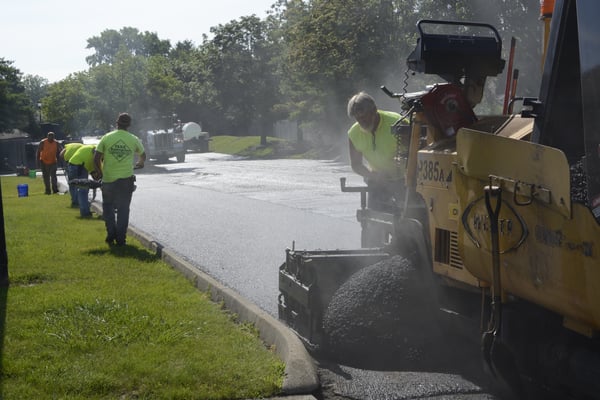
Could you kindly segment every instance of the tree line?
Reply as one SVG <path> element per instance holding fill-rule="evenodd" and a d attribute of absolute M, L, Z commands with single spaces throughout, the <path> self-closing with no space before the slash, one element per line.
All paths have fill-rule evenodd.
<path fill-rule="evenodd" d="M 394 91 L 422 91 L 424 83 L 440 81 L 439 77 L 412 76 L 407 70 L 405 60 L 417 42 L 416 22 L 421 19 L 437 19 L 486 22 L 496 26 L 503 39 L 503 58 L 507 59 L 511 36 L 518 38 L 515 66 L 520 69 L 519 92 L 536 97 L 539 81 L 541 32 L 538 0 L 453 0 L 278 0 L 263 19 L 250 15 L 213 27 L 198 45 L 188 40 L 172 44 L 152 32 L 141 32 L 133 27 L 105 31 L 87 40 L 87 46 L 93 53 L 85 59 L 90 67 L 85 71 L 75 72 L 59 82 L 51 83 L 39 76 L 26 75 L 12 66 L 12 61 L 0 58 L 0 133 L 18 128 L 39 136 L 39 112 L 46 122 L 59 123 L 65 135 L 80 136 L 111 130 L 117 112 L 128 111 L 138 120 L 149 117 L 172 116 L 183 121 L 201 122 L 204 129 L 213 134 L 248 135 L 270 135 L 274 122 L 287 119 L 297 121 L 301 129 L 325 137 L 343 134 L 350 123 L 345 111 L 347 100 L 356 92 L 364 90 L 375 96 L 381 108 L 398 110 L 398 105 L 386 99 L 378 88 L 384 84 Z M 497 77 L 498 82 L 489 85 L 490 99 L 482 106 L 484 112 L 498 111 L 498 97 L 503 94 L 505 77 Z"/>

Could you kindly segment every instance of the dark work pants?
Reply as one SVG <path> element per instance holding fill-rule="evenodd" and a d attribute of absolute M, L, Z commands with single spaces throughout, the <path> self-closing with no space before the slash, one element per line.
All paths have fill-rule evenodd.
<path fill-rule="evenodd" d="M 55 193 L 59 192 L 58 191 L 57 178 L 57 163 L 51 164 L 46 164 L 40 161 L 45 188 L 45 194 Z"/>
<path fill-rule="evenodd" d="M 128 226 L 130 207 L 133 192 L 135 188 L 135 176 L 129 178 L 119 179 L 113 182 L 102 184 L 103 219 L 104 218 L 107 234 L 107 241 L 116 240 L 117 245 L 125 243 Z"/>

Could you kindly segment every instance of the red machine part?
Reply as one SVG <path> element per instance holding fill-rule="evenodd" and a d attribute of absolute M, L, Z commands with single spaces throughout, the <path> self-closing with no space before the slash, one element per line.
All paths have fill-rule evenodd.
<path fill-rule="evenodd" d="M 454 84 L 438 84 L 421 98 L 421 103 L 428 121 L 438 129 L 444 136 L 449 137 L 455 135 L 458 129 L 470 125 L 476 121 L 476 117 L 460 87 Z"/>

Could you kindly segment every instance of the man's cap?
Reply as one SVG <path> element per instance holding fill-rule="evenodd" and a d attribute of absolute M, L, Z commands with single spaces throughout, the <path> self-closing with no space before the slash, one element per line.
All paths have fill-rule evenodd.
<path fill-rule="evenodd" d="M 129 114 L 127 113 L 120 113 L 117 120 L 117 124 L 121 126 L 130 126 L 131 122 L 131 118 Z"/>
<path fill-rule="evenodd" d="M 53 132 L 48 132 L 47 136 L 53 136 L 56 134 Z"/>

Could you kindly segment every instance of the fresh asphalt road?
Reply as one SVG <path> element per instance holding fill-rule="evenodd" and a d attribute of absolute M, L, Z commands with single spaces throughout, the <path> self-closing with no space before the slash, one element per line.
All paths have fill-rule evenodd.
<path fill-rule="evenodd" d="M 353 215 L 360 198 L 357 193 L 340 193 L 338 177 L 350 175 L 348 167 L 325 161 L 296 160 L 261 161 L 240 160 L 214 153 L 189 154 L 185 163 L 164 164 L 137 171 L 137 190 L 132 201 L 130 221 L 134 226 L 156 238 L 161 244 L 169 248 L 273 315 L 277 316 L 278 268 L 285 259 L 285 249 L 294 246 L 299 249 L 332 248 L 356 248 L 360 246 L 360 228 Z"/>
<path fill-rule="evenodd" d="M 146 164 L 145 168 L 136 172 L 138 188 L 133 197 L 130 224 L 154 237 L 158 242 L 250 300 L 272 315 L 277 316 L 278 268 L 285 259 L 285 249 L 293 246 L 297 249 L 351 249 L 360 247 L 360 228 L 355 216 L 360 200 L 359 193 L 341 193 L 339 177 L 348 177 L 348 186 L 363 186 L 362 180 L 344 163 L 313 160 L 242 160 L 216 153 L 188 154 L 186 163 Z M 319 373 L 325 399 L 440 399 L 497 399 L 475 383 L 450 368 L 439 368 L 433 361 L 431 368 L 414 371 L 377 372 L 321 363 Z M 457 366 L 463 366 L 470 360 L 456 359 Z"/>

